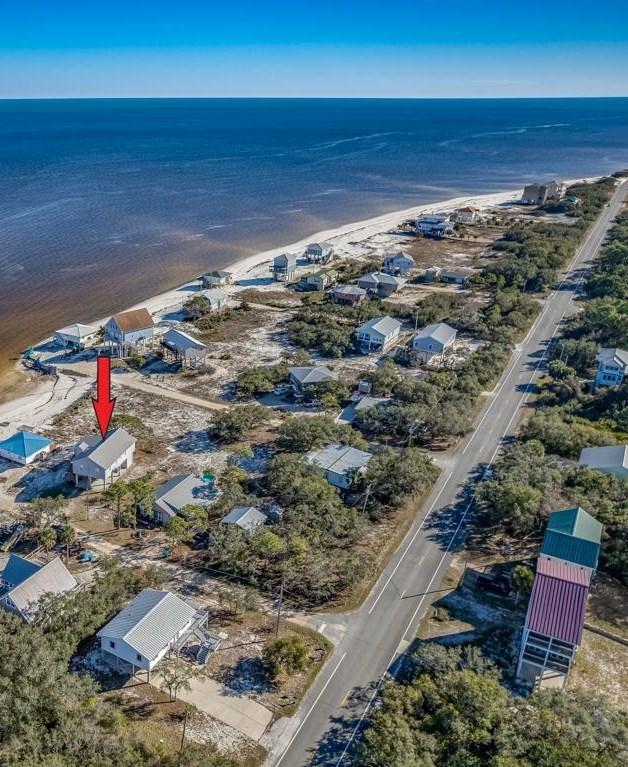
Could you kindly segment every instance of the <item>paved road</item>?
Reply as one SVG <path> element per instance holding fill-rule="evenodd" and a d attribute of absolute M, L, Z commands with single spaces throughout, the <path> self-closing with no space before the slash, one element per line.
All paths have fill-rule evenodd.
<path fill-rule="evenodd" d="M 281 731 L 272 733 L 277 739 L 267 761 L 268 767 L 298 767 L 306 764 L 338 767 L 346 763 L 382 680 L 412 639 L 431 596 L 447 569 L 452 551 L 459 546 L 466 529 L 472 504 L 473 488 L 483 468 L 493 462 L 505 438 L 512 434 L 532 387 L 532 381 L 543 363 L 546 347 L 557 332 L 564 316 L 574 311 L 572 302 L 588 263 L 595 255 L 628 190 L 627 181 L 618 190 L 593 227 L 557 289 L 547 298 L 535 323 L 524 340 L 515 351 L 508 367 L 470 435 L 460 446 L 448 469 L 442 473 L 426 505 L 426 516 L 416 521 L 402 544 L 391 559 L 363 606 L 345 618 L 346 630 L 338 634 L 341 638 L 326 666 L 306 696 L 299 714 Z M 330 624 L 337 619 L 330 615 Z"/>

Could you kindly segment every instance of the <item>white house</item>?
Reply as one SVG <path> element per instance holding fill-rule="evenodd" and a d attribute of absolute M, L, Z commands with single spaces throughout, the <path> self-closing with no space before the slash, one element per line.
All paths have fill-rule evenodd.
<path fill-rule="evenodd" d="M 135 438 L 121 427 L 109 433 L 103 440 L 100 435 L 90 435 L 82 439 L 74 448 L 74 456 L 71 463 L 71 469 L 76 485 L 87 489 L 96 487 L 105 488 L 128 470 L 133 463 L 133 459 L 135 447 Z"/>
<path fill-rule="evenodd" d="M 320 243 L 311 243 L 306 247 L 305 254 L 307 260 L 311 263 L 326 263 L 332 258 L 334 251 L 333 246 L 325 242 Z"/>
<path fill-rule="evenodd" d="M 98 338 L 98 328 L 90 325 L 76 323 L 55 331 L 53 338 L 56 343 L 63 347 L 83 348 Z"/>
<path fill-rule="evenodd" d="M 173 328 L 169 328 L 162 337 L 161 343 L 164 348 L 164 352 L 166 357 L 170 355 L 185 367 L 195 367 L 203 364 L 206 358 L 207 348 L 204 343 L 185 332 Z"/>
<path fill-rule="evenodd" d="M 195 627 L 206 621 L 207 616 L 171 592 L 152 589 L 143 589 L 131 602 L 97 633 L 103 655 L 112 665 L 130 671 L 133 675 L 139 670 L 146 671 L 149 681 L 151 671 L 168 652 L 176 647 Z"/>
<path fill-rule="evenodd" d="M 208 304 L 211 311 L 221 311 L 226 305 L 228 297 L 225 291 L 224 291 L 219 288 L 214 288 L 203 291 L 201 298 Z"/>
<path fill-rule="evenodd" d="M 416 221 L 416 232 L 426 237 L 441 238 L 452 231 L 452 223 L 449 215 L 442 213 L 434 213 L 432 214 L 425 214 L 418 217 Z"/>
<path fill-rule="evenodd" d="M 14 554 L 0 554 L 0 606 L 5 609 L 21 616 L 24 620 L 29 621 L 34 617 L 43 596 L 47 594 L 61 594 L 76 588 L 77 582 L 58 557 L 43 565 Z"/>
<path fill-rule="evenodd" d="M 628 351 L 617 348 L 607 348 L 599 347 L 596 359 L 598 363 L 598 372 L 595 378 L 595 386 L 621 386 L 628 372 Z"/>
<path fill-rule="evenodd" d="M 297 264 L 297 257 L 295 254 L 285 253 L 279 255 L 274 258 L 273 265 L 269 268 L 272 271 L 274 280 L 279 281 L 288 282 L 293 280 L 296 272 Z"/>
<path fill-rule="evenodd" d="M 357 328 L 356 333 L 356 338 L 361 351 L 364 353 L 383 352 L 390 348 L 398 339 L 401 326 L 401 322 L 388 316 L 375 318 Z"/>
<path fill-rule="evenodd" d="M 349 446 L 338 444 L 332 444 L 318 450 L 312 450 L 306 456 L 306 460 L 322 469 L 329 483 L 341 489 L 348 489 L 353 485 L 359 475 L 364 473 L 373 454 Z"/>
<path fill-rule="evenodd" d="M 595 447 L 590 447 L 582 449 L 579 459 L 579 465 L 585 467 L 605 473 L 614 475 L 620 479 L 628 479 L 628 444 Z"/>
<path fill-rule="evenodd" d="M 457 331 L 445 323 L 435 323 L 427 326 L 414 336 L 412 343 L 412 348 L 418 354 L 419 360 L 422 364 L 427 363 L 430 359 L 436 355 L 442 356 L 446 350 L 454 345 L 456 339 Z"/>
<path fill-rule="evenodd" d="M 162 524 L 166 524 L 175 516 L 180 514 L 184 506 L 193 505 L 207 506 L 212 494 L 207 483 L 192 474 L 183 474 L 172 477 L 161 485 L 155 490 L 152 511 L 154 519 Z"/>
<path fill-rule="evenodd" d="M 477 208 L 469 205 L 460 208 L 455 211 L 452 217 L 455 222 L 459 223 L 474 224 L 478 219 L 479 212 Z"/>
<path fill-rule="evenodd" d="M 523 191 L 521 202 L 526 205 L 542 205 L 551 199 L 562 199 L 566 191 L 566 187 L 563 183 L 552 180 L 541 184 L 538 183 L 526 185 Z"/>
<path fill-rule="evenodd" d="M 202 275 L 200 279 L 204 288 L 210 288 L 219 287 L 230 284 L 232 281 L 233 276 L 231 272 L 222 270 L 213 270 Z"/>
<path fill-rule="evenodd" d="M 440 279 L 440 276 L 443 271 L 441 267 L 435 266 L 431 266 L 425 270 L 423 276 L 425 281 L 430 283 Z"/>
<path fill-rule="evenodd" d="M 472 273 L 473 272 L 468 272 L 449 270 L 442 270 L 439 278 L 442 283 L 455 284 L 463 286 L 467 283 Z"/>
<path fill-rule="evenodd" d="M 128 357 L 135 349 L 143 347 L 154 337 L 154 322 L 146 307 L 116 314 L 105 324 L 105 342 L 114 349 L 120 357 Z"/>
<path fill-rule="evenodd" d="M 19 431 L 4 440 L 0 441 L 0 457 L 27 466 L 50 452 L 53 442 L 46 438 L 28 431 Z"/>
<path fill-rule="evenodd" d="M 404 251 L 397 251 L 399 252 L 387 254 L 384 260 L 383 271 L 391 275 L 396 275 L 407 276 L 415 267 L 415 260 L 410 254 Z"/>

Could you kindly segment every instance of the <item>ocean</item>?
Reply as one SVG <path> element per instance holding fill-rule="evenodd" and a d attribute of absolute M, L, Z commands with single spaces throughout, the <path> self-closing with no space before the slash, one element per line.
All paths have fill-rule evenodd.
<path fill-rule="evenodd" d="M 178 284 L 211 267 L 223 266 L 245 255 L 293 241 L 326 228 L 416 205 L 466 194 L 486 193 L 513 188 L 535 179 L 583 177 L 611 172 L 628 165 L 628 98 L 605 99 L 445 100 L 255 99 L 159 99 L 0 101 L 0 369 L 23 349 L 61 325 L 106 315 Z"/>

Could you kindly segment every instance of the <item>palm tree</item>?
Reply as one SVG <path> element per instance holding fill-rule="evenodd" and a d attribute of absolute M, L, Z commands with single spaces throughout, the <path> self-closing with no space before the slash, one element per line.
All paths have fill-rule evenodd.
<path fill-rule="evenodd" d="M 38 540 L 40 544 L 48 554 L 55 545 L 57 541 L 57 537 L 56 533 L 54 529 L 50 527 L 45 527 L 40 530 L 38 536 Z"/>
<path fill-rule="evenodd" d="M 72 543 L 76 540 L 76 532 L 74 528 L 67 522 L 61 529 L 59 536 L 59 542 L 65 545 L 66 549 L 66 560 L 70 559 L 69 558 L 69 548 Z"/>

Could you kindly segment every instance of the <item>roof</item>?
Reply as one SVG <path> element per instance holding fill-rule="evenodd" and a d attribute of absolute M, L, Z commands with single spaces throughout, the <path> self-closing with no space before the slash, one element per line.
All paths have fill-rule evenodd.
<path fill-rule="evenodd" d="M 18 584 L 8 593 L 12 602 L 20 612 L 24 613 L 28 611 L 30 606 L 35 605 L 44 594 L 58 594 L 76 588 L 77 582 L 60 559 L 57 557 L 43 566 L 35 565 L 37 569 Z M 26 567 L 22 563 L 21 567 L 26 571 Z M 28 563 L 33 565 L 36 563 Z"/>
<path fill-rule="evenodd" d="M 580 454 L 579 464 L 589 467 L 593 469 L 616 468 L 622 467 L 628 470 L 628 443 L 621 445 L 617 445 L 583 448 Z"/>
<path fill-rule="evenodd" d="M 624 367 L 628 366 L 628 351 L 618 348 L 607 348 L 599 347 L 596 359 L 601 362 L 609 363 L 610 362 Z"/>
<path fill-rule="evenodd" d="M 135 445 L 135 438 L 122 428 L 118 428 L 112 432 L 108 433 L 104 440 L 97 435 L 89 435 L 80 442 L 75 449 L 75 459 L 88 458 L 94 463 L 104 469 L 108 469 L 117 459 L 131 447 Z"/>
<path fill-rule="evenodd" d="M 221 270 L 213 270 L 201 275 L 204 277 L 227 278 L 232 276 L 232 272 Z"/>
<path fill-rule="evenodd" d="M 547 524 L 546 529 L 598 543 L 600 542 L 603 528 L 602 524 L 580 507 L 573 507 L 562 510 L 558 510 L 551 513 Z"/>
<path fill-rule="evenodd" d="M 251 531 L 268 520 L 266 515 L 253 506 L 236 506 L 222 519 L 222 523 L 235 524 L 247 531 Z"/>
<path fill-rule="evenodd" d="M 441 224 L 450 222 L 450 218 L 449 214 L 443 213 L 432 213 L 430 214 L 424 214 L 420 215 L 417 219 L 417 223 L 419 224 L 423 223 L 428 224 Z"/>
<path fill-rule="evenodd" d="M 18 555 L 12 553 L 0 555 L 0 578 L 9 584 L 14 587 L 20 584 L 40 569 L 41 565 Z"/>
<path fill-rule="evenodd" d="M 463 278 L 467 279 L 471 276 L 471 272 L 467 272 L 454 270 L 441 270 L 441 277 Z"/>
<path fill-rule="evenodd" d="M 317 366 L 293 367 L 289 369 L 289 374 L 302 384 L 315 384 L 338 379 L 338 374 L 323 364 Z"/>
<path fill-rule="evenodd" d="M 465 206 L 458 209 L 457 210 L 457 211 L 462 212 L 466 212 L 473 213 L 478 211 L 478 208 L 471 206 Z"/>
<path fill-rule="evenodd" d="M 530 599 L 526 621 L 526 627 L 532 631 L 575 645 L 579 645 L 584 623 L 588 590 L 586 585 L 564 580 L 537 572 Z"/>
<path fill-rule="evenodd" d="M 374 318 L 360 326 L 357 330 L 357 332 L 364 332 L 372 330 L 386 337 L 392 334 L 401 328 L 401 322 L 389 316 L 383 316 L 385 317 Z"/>
<path fill-rule="evenodd" d="M 149 661 L 155 659 L 179 634 L 193 619 L 196 614 L 196 609 L 171 592 L 152 589 L 144 589 L 131 602 L 97 633 L 98 638 L 103 636 L 124 641 Z"/>
<path fill-rule="evenodd" d="M 215 302 L 218 303 L 223 302 L 227 300 L 227 296 L 226 292 L 218 288 L 212 288 L 203 292 L 203 296 L 207 301 L 211 303 Z"/>
<path fill-rule="evenodd" d="M 151 315 L 145 307 L 139 309 L 131 310 L 113 315 L 113 319 L 121 331 L 125 333 L 138 331 L 155 326 Z"/>
<path fill-rule="evenodd" d="M 366 290 L 356 285 L 345 285 L 341 286 L 337 286 L 332 289 L 335 294 L 361 296 L 366 295 Z"/>
<path fill-rule="evenodd" d="M 157 488 L 154 494 L 155 504 L 168 513 L 173 516 L 180 512 L 182 508 L 188 504 L 201 503 L 204 499 L 199 497 L 199 491 L 204 490 L 204 482 L 197 477 L 191 474 L 181 474 L 172 477 Z"/>
<path fill-rule="evenodd" d="M 53 444 L 51 440 L 28 431 L 19 431 L 8 438 L 0 442 L 0 450 L 5 450 L 21 457 L 26 458 Z"/>
<path fill-rule="evenodd" d="M 279 255 L 274 258 L 274 264 L 282 264 L 285 262 L 286 265 L 291 265 L 296 266 L 297 260 L 297 255 L 290 253 L 284 253 Z"/>
<path fill-rule="evenodd" d="M 374 272 L 359 278 L 360 281 L 371 283 L 375 285 L 384 284 L 394 285 L 400 287 L 406 284 L 406 280 L 400 277 L 383 272 Z"/>
<path fill-rule="evenodd" d="M 408 252 L 401 250 L 396 252 L 386 254 L 385 261 L 397 259 L 404 259 L 409 261 L 413 264 L 415 264 L 415 260 Z"/>
<path fill-rule="evenodd" d="M 391 402 L 391 398 L 385 397 L 376 397 L 367 395 L 363 397 L 354 405 L 354 409 L 357 411 L 365 410 L 370 408 L 376 406 L 387 404 Z"/>
<path fill-rule="evenodd" d="M 205 344 L 185 332 L 171 328 L 165 332 L 162 338 L 163 343 L 180 351 L 187 351 L 192 349 L 200 351 L 207 348 Z"/>
<path fill-rule="evenodd" d="M 575 565 L 553 560 L 542 558 L 537 559 L 536 572 L 546 576 L 551 577 L 589 587 L 591 579 L 591 571 Z"/>
<path fill-rule="evenodd" d="M 306 455 L 306 459 L 311 463 L 315 464 L 324 470 L 329 471 L 341 475 L 345 475 L 352 471 L 358 470 L 364 468 L 372 458 L 372 454 L 349 446 L 338 444 L 332 444 L 318 450 L 311 451 Z"/>
<path fill-rule="evenodd" d="M 323 250 L 333 250 L 333 246 L 327 242 L 321 242 L 319 243 L 315 242 L 307 245 L 306 248 L 307 251 L 314 248 L 318 249 L 319 248 Z"/>
<path fill-rule="evenodd" d="M 444 345 L 447 344 L 455 339 L 457 331 L 446 323 L 435 323 L 427 326 L 420 331 L 414 338 L 414 340 L 421 339 L 432 339 Z"/>
<path fill-rule="evenodd" d="M 55 332 L 56 335 L 65 335 L 79 338 L 79 339 L 96 333 L 98 329 L 96 327 L 79 323 L 75 323 L 57 330 Z"/>

